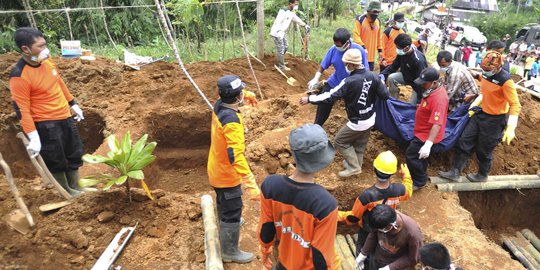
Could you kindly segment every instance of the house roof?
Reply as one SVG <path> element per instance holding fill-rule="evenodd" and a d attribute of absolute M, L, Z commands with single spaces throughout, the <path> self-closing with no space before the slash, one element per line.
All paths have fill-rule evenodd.
<path fill-rule="evenodd" d="M 452 6 L 452 8 L 465 9 L 471 10 L 490 11 L 498 11 L 498 9 L 497 0 L 457 0 Z"/>

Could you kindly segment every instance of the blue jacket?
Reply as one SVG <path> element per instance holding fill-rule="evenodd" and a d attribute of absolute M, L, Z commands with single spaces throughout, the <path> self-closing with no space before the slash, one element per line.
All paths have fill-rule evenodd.
<path fill-rule="evenodd" d="M 328 84 L 333 88 L 340 84 L 341 81 L 349 76 L 345 69 L 345 65 L 342 61 L 343 54 L 346 52 L 340 52 L 334 44 L 328 51 L 325 57 L 321 63 L 321 67 L 325 70 L 332 66 L 334 67 L 335 71 L 328 79 Z M 363 47 L 351 41 L 351 45 L 350 48 L 360 49 L 362 56 L 362 60 L 364 67 L 368 67 L 368 63 L 367 54 Z"/>

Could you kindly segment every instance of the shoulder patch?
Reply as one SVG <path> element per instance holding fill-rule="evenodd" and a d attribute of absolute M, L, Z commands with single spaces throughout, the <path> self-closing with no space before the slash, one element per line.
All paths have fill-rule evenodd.
<path fill-rule="evenodd" d="M 220 122 L 222 126 L 225 126 L 226 124 L 233 123 L 240 123 L 240 120 L 237 114 L 234 110 L 227 108 L 221 108 L 223 109 L 219 110 L 217 115 Z"/>
<path fill-rule="evenodd" d="M 15 77 L 21 77 L 23 70 L 26 65 L 26 61 L 25 61 L 21 58 L 15 65 L 11 71 L 10 74 L 10 78 Z"/>

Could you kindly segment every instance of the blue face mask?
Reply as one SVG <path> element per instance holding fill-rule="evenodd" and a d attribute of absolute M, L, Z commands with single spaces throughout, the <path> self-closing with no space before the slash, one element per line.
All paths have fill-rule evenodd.
<path fill-rule="evenodd" d="M 407 54 L 402 50 L 404 49 L 401 49 L 397 48 L 396 50 L 398 55 L 402 55 L 400 56 Z"/>

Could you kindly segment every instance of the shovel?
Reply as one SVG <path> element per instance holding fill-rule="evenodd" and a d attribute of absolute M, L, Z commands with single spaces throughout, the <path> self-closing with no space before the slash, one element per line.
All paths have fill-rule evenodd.
<path fill-rule="evenodd" d="M 3 169 L 12 192 L 18 205 L 20 209 L 17 209 L 11 212 L 3 218 L 7 224 L 22 234 L 26 234 L 31 231 L 35 224 L 31 215 L 27 207 L 19 193 L 17 188 L 14 182 L 13 177 L 11 171 L 9 167 L 3 158 L 2 154 L 0 152 L 0 165 Z"/>
<path fill-rule="evenodd" d="M 127 66 L 133 69 L 138 71 L 140 70 L 142 66 L 148 65 L 162 60 L 166 60 L 170 58 L 169 57 L 167 54 L 167 56 L 156 59 L 149 62 L 138 65 L 132 65 L 124 64 Z"/>
<path fill-rule="evenodd" d="M 292 77 L 288 77 L 282 70 L 275 65 L 274 66 L 279 72 L 280 73 L 287 79 L 287 83 L 292 86 L 296 86 L 297 80 Z"/>

